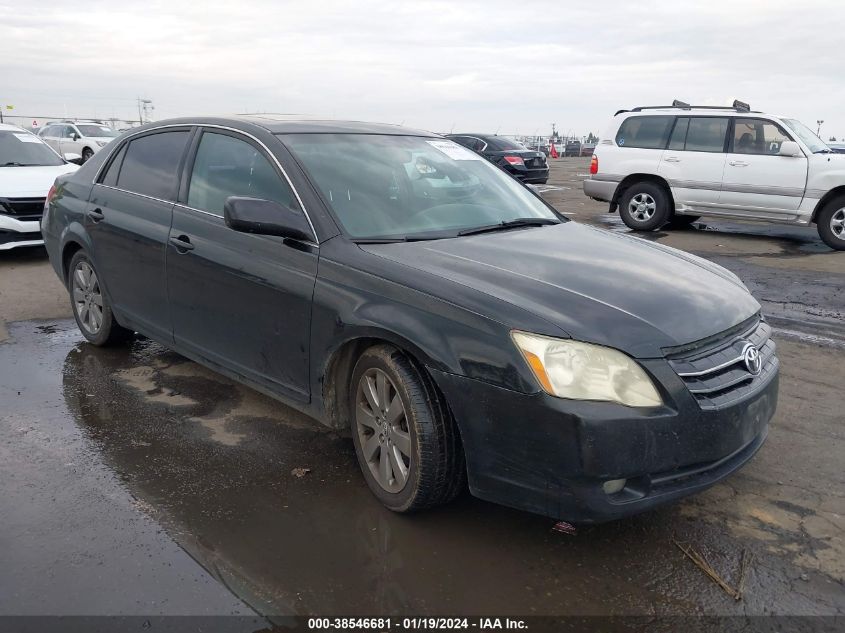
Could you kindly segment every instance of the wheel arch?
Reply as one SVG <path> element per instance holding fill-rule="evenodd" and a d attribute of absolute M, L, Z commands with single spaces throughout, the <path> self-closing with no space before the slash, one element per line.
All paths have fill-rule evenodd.
<path fill-rule="evenodd" d="M 620 182 L 615 191 L 612 199 L 610 203 L 610 212 L 614 212 L 618 210 L 619 201 L 629 187 L 638 182 L 651 182 L 660 186 L 665 189 L 669 197 L 670 211 L 674 216 L 675 203 L 671 188 L 666 180 L 662 177 L 654 174 L 646 173 L 634 173 L 627 176 Z"/>
<path fill-rule="evenodd" d="M 825 207 L 829 202 L 839 196 L 845 196 L 845 185 L 840 185 L 826 192 L 819 201 L 815 207 L 811 219 L 811 223 L 816 223 L 818 215 Z"/>
<path fill-rule="evenodd" d="M 326 357 L 319 375 L 319 382 L 324 420 L 330 427 L 341 430 L 348 428 L 349 415 L 348 404 L 352 374 L 358 359 L 366 349 L 381 344 L 391 345 L 405 355 L 417 369 L 431 379 L 426 367 L 433 364 L 440 365 L 412 343 L 394 333 L 386 331 L 362 331 L 337 343 Z M 432 378 L 431 384 L 437 388 Z"/>

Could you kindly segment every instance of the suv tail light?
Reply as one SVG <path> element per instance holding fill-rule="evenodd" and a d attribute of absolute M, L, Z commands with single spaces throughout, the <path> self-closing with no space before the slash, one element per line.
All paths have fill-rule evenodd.
<path fill-rule="evenodd" d="M 511 165 L 524 165 L 524 162 L 522 158 L 517 156 L 503 156 L 504 160 Z"/>
<path fill-rule="evenodd" d="M 590 174 L 597 174 L 598 172 L 598 159 L 597 157 L 594 153 L 591 158 L 590 169 Z"/>

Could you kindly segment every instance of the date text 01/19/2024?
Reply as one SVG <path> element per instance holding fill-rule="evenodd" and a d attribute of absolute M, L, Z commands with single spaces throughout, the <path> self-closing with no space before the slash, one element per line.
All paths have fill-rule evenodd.
<path fill-rule="evenodd" d="M 469 618 L 439 617 L 406 617 L 401 619 L 378 617 L 369 618 L 363 617 L 351 618 L 308 618 L 308 630 L 386 631 L 391 630 L 447 630 L 451 629 L 468 630 L 525 630 L 527 626 L 524 620 L 508 618 L 488 617 Z"/>

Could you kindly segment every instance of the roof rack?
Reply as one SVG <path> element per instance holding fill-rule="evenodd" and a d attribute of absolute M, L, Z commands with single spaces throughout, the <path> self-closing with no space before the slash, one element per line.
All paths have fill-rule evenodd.
<path fill-rule="evenodd" d="M 734 99 L 732 106 L 692 105 L 675 99 L 671 105 L 649 106 L 640 106 L 630 109 L 620 109 L 613 116 L 626 112 L 640 112 L 646 110 L 669 109 L 678 109 L 689 110 L 694 109 L 717 110 L 730 110 L 738 112 L 752 112 L 749 104 Z"/>

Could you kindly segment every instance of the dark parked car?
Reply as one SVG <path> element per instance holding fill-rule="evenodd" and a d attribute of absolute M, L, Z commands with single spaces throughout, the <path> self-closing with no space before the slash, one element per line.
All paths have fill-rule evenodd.
<path fill-rule="evenodd" d="M 297 122 L 245 117 L 176 119 L 143 126 L 122 135 L 73 174 L 59 177 L 49 195 L 42 228 L 51 263 L 67 288 L 82 336 L 95 345 L 118 343 L 136 331 L 196 361 L 273 396 L 332 427 L 350 429 L 365 481 L 376 496 L 392 511 L 410 511 L 448 502 L 465 486 L 484 499 L 580 523 L 616 519 L 701 490 L 741 467 L 763 444 L 778 395 L 778 359 L 759 305 L 735 275 L 716 265 L 671 248 L 568 221 L 538 197 L 478 155 L 440 136 L 393 126 L 334 122 Z"/>
<path fill-rule="evenodd" d="M 526 183 L 537 184 L 544 184 L 548 181 L 549 171 L 546 156 L 542 151 L 529 149 L 520 143 L 508 138 L 494 135 L 464 134 L 448 134 L 448 138 L 476 152 L 518 179 Z"/>
<path fill-rule="evenodd" d="M 564 156 L 569 157 L 577 157 L 581 155 L 581 143 L 578 141 L 571 141 L 566 143 L 564 151 Z"/>

